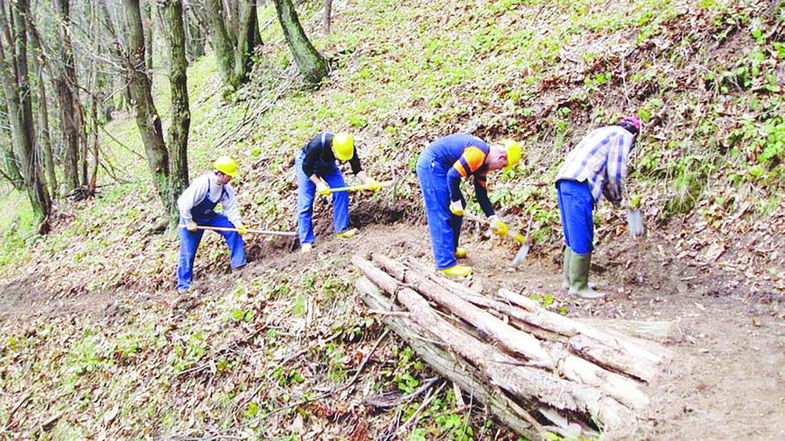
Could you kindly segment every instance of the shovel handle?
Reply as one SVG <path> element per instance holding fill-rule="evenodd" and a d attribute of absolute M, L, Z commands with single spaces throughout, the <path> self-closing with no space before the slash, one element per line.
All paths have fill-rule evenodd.
<path fill-rule="evenodd" d="M 353 191 L 357 191 L 370 190 L 370 186 L 367 184 L 362 184 L 360 185 L 350 186 L 331 188 L 329 189 L 331 194 L 332 193 L 346 191 L 348 192 Z M 391 180 L 390 182 L 385 182 L 379 183 L 380 188 L 390 187 L 393 183 Z"/>
<path fill-rule="evenodd" d="M 289 236 L 295 236 L 298 234 L 295 232 L 288 232 L 265 230 L 251 229 L 247 229 L 247 233 L 262 234 L 272 235 Z M 216 231 L 231 232 L 240 232 L 235 228 L 219 227 L 201 226 L 197 226 L 197 229 L 202 230 Z M 184 225 L 180 225 L 177 227 L 184 229 L 187 227 Z"/>

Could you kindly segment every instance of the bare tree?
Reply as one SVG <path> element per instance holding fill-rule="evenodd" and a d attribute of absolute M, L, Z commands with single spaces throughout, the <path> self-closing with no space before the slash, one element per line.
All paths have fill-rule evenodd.
<path fill-rule="evenodd" d="M 32 103 L 28 68 L 27 25 L 27 17 L 30 11 L 29 0 L 12 0 L 9 8 L 5 0 L 0 0 L 0 65 L 2 85 L 13 142 L 13 154 L 20 165 L 19 170 L 32 208 L 39 226 L 38 231 L 45 234 L 49 229 L 48 219 L 51 211 L 51 202 L 37 155 L 35 140 L 35 124 L 33 120 Z"/>
<path fill-rule="evenodd" d="M 59 32 L 58 37 L 60 58 L 58 63 L 59 67 L 54 75 L 54 80 L 60 113 L 61 130 L 64 138 L 64 170 L 65 190 L 69 192 L 78 189 L 80 185 L 79 170 L 80 143 L 83 124 L 82 117 L 82 108 L 77 91 L 78 86 L 70 28 L 70 0 L 53 0 L 59 17 Z"/>
<path fill-rule="evenodd" d="M 129 91 L 136 118 L 136 122 L 146 151 L 146 155 L 154 186 L 167 212 L 171 213 L 176 210 L 176 205 L 170 190 L 170 174 L 168 152 L 165 145 L 161 121 L 154 103 L 151 92 L 152 81 L 146 68 L 145 57 L 145 44 L 142 18 L 140 8 L 139 0 L 123 0 L 126 17 L 126 47 L 128 52 L 125 60 Z"/>
<path fill-rule="evenodd" d="M 186 44 L 183 6 L 181 0 L 163 0 L 161 4 L 163 11 L 163 19 L 169 53 L 169 78 L 171 91 L 172 109 L 172 121 L 168 134 L 168 141 L 172 190 L 175 195 L 179 195 L 187 186 L 189 179 L 187 155 L 188 138 L 191 118 L 187 85 L 187 75 Z"/>
<path fill-rule="evenodd" d="M 318 85 L 321 81 L 328 73 L 328 68 L 326 60 L 322 56 L 314 47 L 303 30 L 296 11 L 291 0 L 274 0 L 278 18 L 289 46 L 299 70 L 306 80 L 313 85 Z"/>
<path fill-rule="evenodd" d="M 325 0 L 324 11 L 324 32 L 328 35 L 331 31 L 331 18 L 332 4 L 332 0 Z"/>
<path fill-rule="evenodd" d="M 259 32 L 255 0 L 238 0 L 234 6 L 226 7 L 221 0 L 205 0 L 205 15 L 210 28 L 212 46 L 224 81 L 231 89 L 235 90 L 242 84 L 247 82 L 251 67 L 251 56 L 256 45 L 262 43 Z"/>
<path fill-rule="evenodd" d="M 47 94 L 46 93 L 44 66 L 46 65 L 46 60 L 42 48 L 39 36 L 33 20 L 28 18 L 27 22 L 28 30 L 28 34 L 31 45 L 31 66 L 34 72 L 35 81 L 37 88 L 37 96 L 38 100 L 36 108 L 38 117 L 39 129 L 38 144 L 39 148 L 42 152 L 44 167 L 49 187 L 49 194 L 56 197 L 58 190 L 58 186 L 55 168 L 55 164 L 50 135 Z"/>

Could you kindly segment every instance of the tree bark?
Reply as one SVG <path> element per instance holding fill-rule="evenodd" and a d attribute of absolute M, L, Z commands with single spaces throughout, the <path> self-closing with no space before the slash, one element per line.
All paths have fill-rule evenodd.
<path fill-rule="evenodd" d="M 34 26 L 32 20 L 28 20 L 28 33 L 31 44 L 31 66 L 36 74 L 36 80 L 38 104 L 36 108 L 39 122 L 38 143 L 39 148 L 42 152 L 44 167 L 49 187 L 50 195 L 55 197 L 58 193 L 58 186 L 55 168 L 55 164 L 50 135 L 48 108 L 48 103 L 44 78 L 44 65 L 46 63 L 38 33 Z"/>
<path fill-rule="evenodd" d="M 140 8 L 142 17 L 144 33 L 145 51 L 145 64 L 148 72 L 153 72 L 154 40 L 154 25 L 155 25 L 152 12 L 153 4 L 153 0 L 143 0 L 140 4 Z M 152 73 L 150 75 L 151 81 L 153 81 Z"/>
<path fill-rule="evenodd" d="M 255 0 L 240 0 L 239 10 L 240 16 L 240 27 L 237 36 L 237 47 L 235 51 L 234 78 L 241 83 L 247 83 L 252 67 L 252 58 L 256 45 L 261 43 L 261 38 L 258 27 L 258 21 Z"/>
<path fill-rule="evenodd" d="M 189 178 L 187 154 L 189 131 L 191 116 L 189 106 L 186 69 L 187 69 L 186 46 L 183 6 L 181 0 L 169 0 L 164 3 L 163 16 L 166 30 L 168 35 L 166 39 L 169 51 L 169 79 L 171 91 L 172 111 L 172 121 L 168 134 L 168 142 L 172 191 L 174 195 L 179 195 L 188 185 Z M 171 213 L 175 219 L 177 213 Z"/>
<path fill-rule="evenodd" d="M 324 32 L 328 35 L 331 31 L 331 16 L 332 4 L 332 0 L 325 0 L 324 13 Z"/>
<path fill-rule="evenodd" d="M 235 64 L 234 44 L 227 28 L 224 8 L 221 0 L 205 0 L 205 14 L 210 30 L 211 42 L 213 49 L 224 83 L 229 86 L 232 90 L 236 90 L 240 85 L 240 80 L 236 77 Z"/>
<path fill-rule="evenodd" d="M 11 128 L 14 154 L 20 165 L 20 171 L 24 184 L 40 233 L 46 233 L 49 229 L 48 218 L 51 212 L 51 202 L 41 168 L 40 162 L 37 158 L 37 153 L 28 68 L 26 22 L 30 9 L 28 0 L 17 0 L 6 14 L 6 2 L 0 1 L 3 31 L 0 37 L 0 68 L 3 72 L 0 76 L 8 111 L 8 117 Z"/>
<path fill-rule="evenodd" d="M 145 63 L 145 49 L 143 25 L 140 9 L 139 0 L 123 0 L 126 17 L 127 33 L 127 45 L 126 71 L 129 82 L 129 90 L 133 106 L 135 110 L 135 117 L 145 149 L 149 168 L 152 176 L 154 187 L 167 213 L 173 213 L 176 209 L 175 199 L 171 191 L 168 152 L 164 141 L 161 121 L 154 103 L 151 93 L 151 82 Z"/>
<path fill-rule="evenodd" d="M 328 72 L 327 62 L 311 43 L 304 31 L 299 20 L 297 13 L 291 0 L 274 0 L 278 18 L 288 44 L 300 72 L 308 83 L 312 85 L 318 85 Z"/>
<path fill-rule="evenodd" d="M 54 0 L 56 11 L 59 15 L 59 36 L 60 56 L 58 72 L 54 80 L 60 112 L 61 128 L 64 140 L 64 149 L 63 168 L 65 191 L 70 192 L 80 187 L 79 176 L 79 151 L 80 133 L 82 125 L 78 108 L 81 107 L 78 96 L 75 92 L 77 81 L 74 57 L 70 34 L 70 0 Z"/>

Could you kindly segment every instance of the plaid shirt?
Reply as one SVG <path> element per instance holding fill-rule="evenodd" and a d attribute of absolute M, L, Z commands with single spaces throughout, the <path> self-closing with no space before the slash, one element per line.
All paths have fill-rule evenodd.
<path fill-rule="evenodd" d="M 556 181 L 569 180 L 588 183 L 595 203 L 603 196 L 612 203 L 619 203 L 624 195 L 624 184 L 627 174 L 627 160 L 630 149 L 635 139 L 633 135 L 620 126 L 607 126 L 592 131 L 570 152 L 557 174 Z"/>

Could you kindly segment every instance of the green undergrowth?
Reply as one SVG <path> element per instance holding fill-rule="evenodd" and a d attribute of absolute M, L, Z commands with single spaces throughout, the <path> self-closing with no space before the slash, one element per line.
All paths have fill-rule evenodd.
<path fill-rule="evenodd" d="M 468 2 L 470 1 L 364 1 L 335 4 L 332 34 L 323 35 L 318 1 L 298 7 L 316 46 L 329 58 L 333 71 L 319 88 L 308 90 L 295 83 L 283 90 L 293 63 L 276 24 L 265 28 L 252 84 L 233 94 L 225 94 L 211 55 L 196 60 L 188 71 L 192 119 L 189 152 L 191 178 L 209 169 L 213 158 L 225 153 L 239 157 L 243 176 L 236 183 L 247 225 L 270 229 L 293 230 L 296 187 L 291 164 L 300 147 L 318 131 L 352 131 L 358 140 L 359 154 L 368 173 L 382 180 L 399 178 L 400 209 L 417 217 L 420 203 L 414 168 L 417 154 L 435 138 L 454 132 L 471 132 L 492 141 L 508 136 L 522 141 L 527 150 L 522 166 L 490 176 L 491 198 L 515 227 L 523 228 L 531 215 L 536 251 L 557 244 L 560 230 L 552 180 L 566 151 L 590 129 L 634 112 L 646 122 L 631 166 L 630 191 L 642 196 L 645 215 L 662 226 L 675 217 L 708 224 L 719 233 L 732 234 L 752 217 L 782 214 L 785 140 L 780 74 L 785 56 L 779 29 L 780 9 L 761 1 L 687 1 L 639 0 L 611 6 L 585 0 Z M 196 264 L 209 289 L 190 298 L 172 297 L 178 245 L 176 233 L 153 234 L 149 227 L 163 214 L 152 188 L 133 116 L 119 112 L 100 137 L 121 181 L 102 175 L 98 197 L 82 202 L 59 201 L 52 233 L 44 238 L 31 237 L 30 214 L 22 196 L 13 192 L 0 200 L 0 210 L 14 214 L 0 218 L 0 275 L 9 278 L 31 270 L 40 289 L 55 294 L 97 294 L 124 288 L 112 308 L 96 317 L 37 319 L 21 325 L 6 324 L 0 344 L 0 375 L 8 397 L 31 391 L 31 404 L 21 411 L 30 421 L 20 439 L 84 439 L 100 432 L 117 439 L 236 436 L 242 439 L 299 439 L 306 427 L 324 427 L 323 439 L 361 439 L 363 417 L 379 433 L 390 423 L 385 415 L 359 415 L 348 393 L 310 403 L 308 399 L 350 380 L 382 330 L 380 323 L 359 313 L 344 255 L 242 274 L 226 287 L 226 251 L 217 235 L 206 235 Z M 357 386 L 364 393 L 414 393 L 432 373 L 403 345 L 392 339 L 384 342 Z M 458 410 L 450 387 L 442 389 L 407 435 L 408 439 L 490 439 L 491 426 Z M 155 98 L 166 128 L 169 114 L 167 79 L 155 76 Z M 392 410 L 404 421 L 423 403 L 420 398 Z M 271 245 L 264 239 L 248 237 L 249 246 L 263 257 Z M 269 2 L 259 13 L 263 25 L 276 16 Z M 379 204 L 380 198 L 356 198 L 352 205 Z M 566 312 L 545 292 L 539 301 Z M 612 217 L 605 203 L 597 213 L 602 220 Z M 0 407 L 0 422 L 8 416 L 5 405 Z M 732 229 L 726 222 L 739 214 Z"/>

